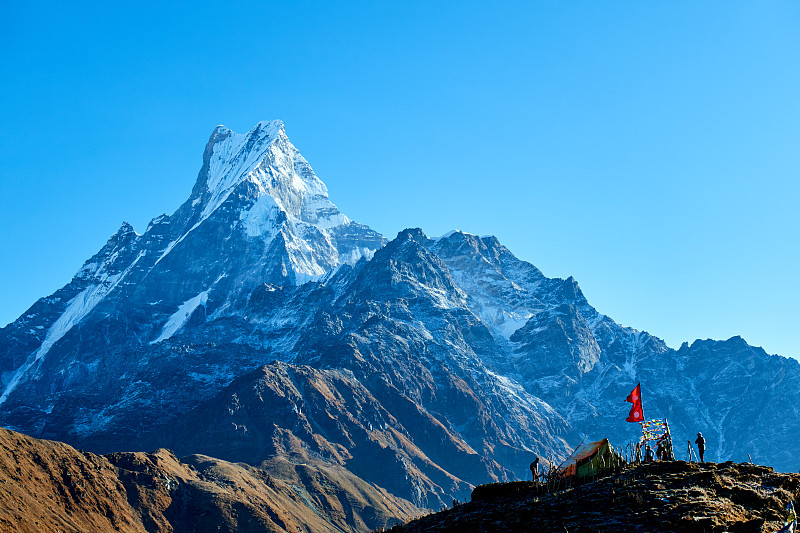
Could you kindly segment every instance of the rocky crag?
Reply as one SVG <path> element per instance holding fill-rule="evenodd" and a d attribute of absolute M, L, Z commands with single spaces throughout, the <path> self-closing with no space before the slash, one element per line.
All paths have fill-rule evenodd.
<path fill-rule="evenodd" d="M 472 501 L 389 529 L 393 533 L 439 533 L 471 531 L 492 532 L 524 532 L 528 531 L 586 533 L 676 532 L 737 533 L 775 532 L 783 526 L 789 516 L 786 505 L 800 497 L 800 475 L 775 473 L 772 468 L 744 463 L 691 463 L 676 461 L 629 466 L 620 473 L 564 491 L 546 494 L 537 491 L 530 481 L 477 487 Z"/>

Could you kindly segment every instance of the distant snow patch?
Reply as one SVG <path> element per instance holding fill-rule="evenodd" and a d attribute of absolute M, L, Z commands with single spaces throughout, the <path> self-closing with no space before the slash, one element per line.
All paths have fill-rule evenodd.
<path fill-rule="evenodd" d="M 356 247 L 350 250 L 349 250 L 347 254 L 339 254 L 339 262 L 342 264 L 355 265 L 362 257 L 371 260 L 375 254 L 375 250 L 370 249 L 366 247 Z"/>
<path fill-rule="evenodd" d="M 317 282 L 321 280 L 324 274 L 308 274 L 303 272 L 295 272 L 295 285 L 303 285 L 310 282 Z"/>
<path fill-rule="evenodd" d="M 442 235 L 438 237 L 431 237 L 431 240 L 436 241 L 437 241 L 448 238 L 455 234 L 462 233 L 464 233 L 460 230 L 456 229 L 449 231 Z"/>
<path fill-rule="evenodd" d="M 533 315 L 530 312 L 526 313 L 511 313 L 507 311 L 502 311 L 496 315 L 496 321 L 494 324 L 497 330 L 507 339 L 508 339 L 518 330 L 524 326 Z"/>
<path fill-rule="evenodd" d="M 524 326 L 533 315 L 531 311 L 524 309 L 513 310 L 503 309 L 486 301 L 480 301 L 476 309 L 472 309 L 478 316 L 504 338 L 509 339 L 518 330 Z"/>
<path fill-rule="evenodd" d="M 159 337 L 149 343 L 156 344 L 171 337 L 184 326 L 198 306 L 202 305 L 205 307 L 208 298 L 209 288 L 180 305 L 178 310 L 168 319 Z"/>

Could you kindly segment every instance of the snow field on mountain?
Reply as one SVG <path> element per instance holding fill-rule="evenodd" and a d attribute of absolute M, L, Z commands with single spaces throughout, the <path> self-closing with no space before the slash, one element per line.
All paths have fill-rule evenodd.
<path fill-rule="evenodd" d="M 172 314 L 165 324 L 159 337 L 149 343 L 155 344 L 170 338 L 182 328 L 194 312 L 200 305 L 205 306 L 207 302 L 210 289 L 202 292 L 196 296 L 184 302 L 174 314 Z"/>
<path fill-rule="evenodd" d="M 277 233 L 277 220 L 281 210 L 273 197 L 263 193 L 249 209 L 240 213 L 240 219 L 244 226 L 246 234 L 251 237 L 260 237 L 266 242 L 270 242 Z"/>

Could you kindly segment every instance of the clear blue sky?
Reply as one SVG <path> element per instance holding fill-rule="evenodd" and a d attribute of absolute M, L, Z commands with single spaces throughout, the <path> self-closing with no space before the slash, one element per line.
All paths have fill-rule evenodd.
<path fill-rule="evenodd" d="M 61 287 L 126 219 L 141 232 L 152 217 L 174 211 L 189 194 L 200 166 L 205 141 L 218 123 L 243 132 L 262 119 L 282 118 L 290 138 L 329 187 L 331 198 L 347 215 L 391 237 L 405 227 L 418 226 L 431 236 L 455 229 L 496 236 L 518 256 L 535 264 L 548 276 L 575 276 L 593 306 L 620 322 L 655 334 L 674 346 L 699 338 L 724 339 L 737 334 L 772 353 L 800 357 L 800 257 L 798 211 L 800 196 L 800 2 L 277 2 L 86 3 L 78 2 L 3 2 L 0 67 L 0 325 L 15 319 L 36 299 Z"/>

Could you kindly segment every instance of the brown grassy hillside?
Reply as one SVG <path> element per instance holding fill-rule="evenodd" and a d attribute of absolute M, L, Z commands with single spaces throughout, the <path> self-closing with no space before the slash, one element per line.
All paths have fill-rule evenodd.
<path fill-rule="evenodd" d="M 419 514 L 419 510 L 408 502 L 394 497 L 339 467 L 322 464 L 295 464 L 286 459 L 272 459 L 259 468 L 196 455 L 180 460 L 166 449 L 148 453 L 119 453 L 102 456 L 79 451 L 62 443 L 35 439 L 0 428 L 0 532 L 157 532 L 319 532 L 367 531 L 384 527 Z"/>

